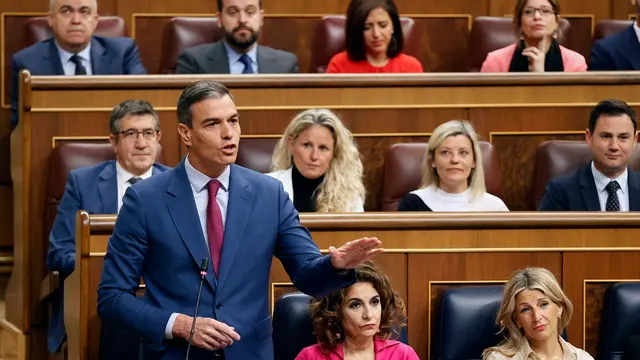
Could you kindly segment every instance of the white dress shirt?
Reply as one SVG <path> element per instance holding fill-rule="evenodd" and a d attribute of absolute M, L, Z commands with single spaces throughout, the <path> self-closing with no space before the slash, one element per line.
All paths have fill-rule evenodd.
<path fill-rule="evenodd" d="M 612 181 L 617 181 L 620 187 L 616 192 L 619 200 L 620 207 L 620 211 L 628 212 L 630 210 L 628 186 L 628 170 L 626 169 L 621 175 L 616 178 L 612 179 L 603 174 L 597 169 L 596 169 L 592 160 L 591 164 L 591 168 L 597 190 L 601 211 L 606 211 L 606 203 L 609 196 L 606 186 Z"/>
<path fill-rule="evenodd" d="M 56 46 L 58 50 L 63 70 L 65 75 L 75 75 L 75 71 L 76 65 L 70 58 L 75 54 L 64 49 L 56 42 Z M 83 50 L 78 53 L 78 57 L 80 57 L 82 63 L 85 68 L 88 75 L 92 75 L 91 57 L 90 55 L 91 43 L 89 43 L 87 47 Z"/>
<path fill-rule="evenodd" d="M 640 43 L 640 28 L 637 23 L 638 22 L 634 21 L 633 24 L 634 29 L 637 37 Z"/>
<path fill-rule="evenodd" d="M 229 64 L 230 74 L 243 74 L 245 66 L 240 60 L 240 58 L 243 54 L 237 52 L 226 43 L 226 41 L 222 40 L 224 45 L 227 52 L 227 56 Z M 252 49 L 247 52 L 248 57 L 251 59 L 253 73 L 258 75 L 259 71 L 259 66 L 257 60 L 257 51 L 259 45 L 255 44 Z"/>
<path fill-rule="evenodd" d="M 118 199 L 118 208 L 117 206 L 118 214 L 123 202 L 123 197 L 126 191 L 131 185 L 129 181 L 131 178 L 136 177 L 123 168 L 116 160 L 116 168 Z M 150 178 L 153 173 L 153 165 L 143 174 L 139 177 L 144 180 Z"/>
<path fill-rule="evenodd" d="M 207 229 L 206 228 L 206 220 L 208 200 L 208 182 L 213 179 L 202 173 L 193 167 L 190 163 L 187 155 L 185 162 L 185 170 L 192 190 L 202 231 L 207 249 L 209 249 Z M 226 220 L 229 198 L 230 166 L 227 166 L 221 175 L 217 179 L 222 185 L 218 191 L 216 196 L 216 200 L 220 208 L 223 225 L 223 234 Z M 179 314 L 174 312 L 169 319 L 165 328 L 165 339 L 173 339 L 172 331 L 175 319 Z"/>

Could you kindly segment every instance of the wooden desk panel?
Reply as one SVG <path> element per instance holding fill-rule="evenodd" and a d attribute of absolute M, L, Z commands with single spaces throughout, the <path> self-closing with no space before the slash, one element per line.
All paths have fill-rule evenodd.
<path fill-rule="evenodd" d="M 407 301 L 409 342 L 422 359 L 429 359 L 437 350 L 437 326 L 435 322 L 442 294 L 447 288 L 463 286 L 483 286 L 504 283 L 513 271 L 529 266 L 543 266 L 555 274 L 575 306 L 575 311 L 567 332 L 571 343 L 596 355 L 600 317 L 605 288 L 619 280 L 640 281 L 640 269 L 633 265 L 640 261 L 640 239 L 636 236 L 640 225 L 640 215 L 579 213 L 553 215 L 544 213 L 474 214 L 411 214 L 380 213 L 344 215 L 304 214 L 300 219 L 310 230 L 315 241 L 324 253 L 329 245 L 338 245 L 362 236 L 378 236 L 386 250 L 376 261 L 389 275 L 394 286 Z M 100 324 L 96 311 L 96 294 L 108 239 L 115 222 L 115 216 L 80 213 L 75 272 L 67 279 L 65 298 L 65 322 L 69 337 L 70 359 L 89 359 L 97 354 Z M 270 293 L 272 301 L 283 294 L 296 291 L 277 259 L 272 266 Z"/>
<path fill-rule="evenodd" d="M 98 76 L 70 80 L 63 77 L 26 77 L 23 83 L 23 121 L 12 134 L 11 147 L 14 188 L 14 235 L 16 268 L 12 276 L 7 299 L 8 317 L 17 328 L 27 332 L 40 315 L 37 303 L 40 281 L 44 276 L 44 256 L 46 249 L 46 232 L 43 228 L 44 194 L 49 158 L 54 138 L 61 138 L 65 141 L 84 141 L 88 137 L 104 137 L 107 132 L 107 119 L 112 107 L 125 99 L 136 98 L 150 100 L 160 113 L 163 136 L 163 155 L 167 165 L 175 165 L 184 154 L 175 131 L 176 123 L 175 105 L 182 90 L 188 82 L 206 78 L 221 81 L 232 89 L 242 116 L 243 137 L 279 136 L 295 113 L 311 107 L 327 107 L 338 112 L 353 131 L 365 161 L 365 182 L 368 187 L 366 208 L 373 211 L 377 208 L 382 170 L 387 146 L 397 142 L 427 140 L 430 132 L 442 122 L 453 119 L 470 119 L 483 139 L 491 141 L 500 150 L 507 204 L 514 210 L 526 209 L 529 175 L 521 169 L 528 168 L 534 148 L 546 138 L 577 138 L 586 126 L 589 109 L 605 96 L 624 99 L 635 105 L 640 104 L 640 76 L 635 73 L 616 73 L 562 74 L 471 74 L 384 75 L 373 79 L 365 75 L 330 76 L 326 75 L 190 76 Z"/>

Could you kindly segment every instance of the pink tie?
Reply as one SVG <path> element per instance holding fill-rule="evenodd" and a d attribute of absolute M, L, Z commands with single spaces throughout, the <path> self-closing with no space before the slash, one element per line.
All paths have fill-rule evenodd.
<path fill-rule="evenodd" d="M 223 239 L 223 227 L 221 211 L 216 200 L 217 193 L 221 186 L 221 183 L 217 180 L 211 180 L 208 184 L 208 191 L 209 197 L 207 207 L 207 232 L 210 254 L 216 277 L 219 275 L 219 269 Z"/>

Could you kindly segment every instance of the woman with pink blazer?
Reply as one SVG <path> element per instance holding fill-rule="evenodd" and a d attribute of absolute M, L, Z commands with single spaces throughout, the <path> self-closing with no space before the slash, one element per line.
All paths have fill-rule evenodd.
<path fill-rule="evenodd" d="M 587 70 L 587 65 L 584 57 L 576 52 L 559 45 L 556 39 L 559 25 L 559 6 L 557 0 L 518 0 L 514 14 L 514 24 L 518 30 L 520 39 L 517 44 L 513 44 L 489 53 L 482 66 L 481 72 L 545 72 L 549 71 L 566 72 L 581 72 Z"/>

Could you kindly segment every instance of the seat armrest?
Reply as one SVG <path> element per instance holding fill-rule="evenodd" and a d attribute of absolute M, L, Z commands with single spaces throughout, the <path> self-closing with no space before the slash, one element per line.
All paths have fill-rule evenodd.
<path fill-rule="evenodd" d="M 59 283 L 60 279 L 58 270 L 48 273 L 41 283 L 40 288 L 40 302 L 48 301 L 49 297 L 59 288 Z"/>

